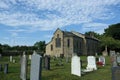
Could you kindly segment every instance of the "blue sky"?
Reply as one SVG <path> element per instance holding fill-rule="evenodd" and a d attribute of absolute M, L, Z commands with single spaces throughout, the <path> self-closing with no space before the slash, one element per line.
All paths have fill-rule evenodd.
<path fill-rule="evenodd" d="M 119 23 L 120 21 L 120 0 L 0 0 L 0 43 L 3 44 L 8 44 L 12 46 L 17 45 L 32 45 L 36 42 L 45 40 L 47 44 L 47 42 L 49 42 L 54 32 L 57 28 L 68 31 L 76 31 L 82 33 L 84 33 L 88 31 L 94 31 L 101 34 L 103 33 L 105 28 L 106 28 L 111 24 Z"/>

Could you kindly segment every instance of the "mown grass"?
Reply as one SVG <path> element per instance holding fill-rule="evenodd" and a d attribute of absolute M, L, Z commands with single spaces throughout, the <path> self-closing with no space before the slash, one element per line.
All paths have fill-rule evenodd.
<path fill-rule="evenodd" d="M 54 61 L 51 57 L 51 69 L 49 70 L 45 70 L 43 67 L 42 72 L 42 80 L 111 80 L 111 69 L 110 58 L 108 57 L 106 57 L 106 65 L 103 67 L 98 66 L 98 70 L 91 72 L 85 74 L 80 77 L 76 76 L 71 74 L 71 64 L 70 62 L 66 63 L 65 59 L 62 59 L 62 64 L 64 65 L 58 66 L 55 64 L 59 63 L 59 59 L 55 60 Z M 9 65 L 9 69 L 8 74 L 4 74 L 3 70 L 1 73 L 0 71 L 0 80 L 20 80 L 20 64 L 19 57 L 14 57 L 14 58 L 16 61 L 16 63 L 13 63 L 9 62 L 9 57 L 2 57 L 0 60 L 0 64 L 3 64 L 8 63 Z M 87 65 L 87 57 L 83 56 L 81 56 L 81 59 L 83 62 L 82 68 L 85 69 Z M 28 62 L 28 67 L 27 80 L 30 80 L 30 59 Z"/>

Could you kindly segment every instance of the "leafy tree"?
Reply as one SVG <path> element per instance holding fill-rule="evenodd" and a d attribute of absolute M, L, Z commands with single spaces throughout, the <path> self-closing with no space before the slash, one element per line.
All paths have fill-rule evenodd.
<path fill-rule="evenodd" d="M 105 32 L 104 35 L 112 37 L 115 39 L 116 39 L 120 40 L 120 23 L 111 25 L 106 29 L 105 28 Z"/>
<path fill-rule="evenodd" d="M 101 47 L 107 46 L 110 50 L 119 50 L 120 48 L 120 41 L 119 40 L 115 40 L 114 38 L 107 36 L 102 36 L 101 41 Z"/>
<path fill-rule="evenodd" d="M 87 32 L 86 31 L 85 35 L 92 36 L 93 36 L 99 39 L 101 38 L 101 35 L 95 32 L 91 31 Z"/>
<path fill-rule="evenodd" d="M 45 41 L 41 41 L 37 42 L 33 45 L 38 48 L 38 51 L 43 52 L 45 52 L 45 45 L 46 47 Z"/>

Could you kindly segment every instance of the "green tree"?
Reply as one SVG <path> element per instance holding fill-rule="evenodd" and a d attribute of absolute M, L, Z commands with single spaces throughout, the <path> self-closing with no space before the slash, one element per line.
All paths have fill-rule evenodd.
<path fill-rule="evenodd" d="M 101 38 L 101 35 L 95 32 L 91 31 L 87 32 L 84 34 L 88 36 L 93 36 L 99 39 Z"/>
<path fill-rule="evenodd" d="M 45 41 L 38 41 L 40 42 L 36 42 L 34 45 L 36 48 L 37 46 L 38 51 L 45 53 L 43 52 L 45 52 L 45 48 L 46 46 Z"/>
<path fill-rule="evenodd" d="M 120 40 L 115 40 L 114 38 L 107 36 L 102 36 L 101 41 L 101 47 L 105 47 L 106 46 L 111 50 L 115 50 L 119 51 L 120 47 Z"/>
<path fill-rule="evenodd" d="M 104 35 L 112 37 L 115 39 L 116 39 L 120 40 L 120 23 L 118 23 L 116 24 L 110 25 L 106 30 L 105 28 L 105 32 Z"/>

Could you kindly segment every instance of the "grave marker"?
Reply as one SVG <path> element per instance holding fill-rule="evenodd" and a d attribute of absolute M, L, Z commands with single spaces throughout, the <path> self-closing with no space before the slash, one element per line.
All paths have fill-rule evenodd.
<path fill-rule="evenodd" d="M 47 70 L 50 70 L 50 56 L 47 56 L 46 54 L 45 59 L 44 61 L 46 62 L 44 62 L 45 66 L 46 71 Z"/>
<path fill-rule="evenodd" d="M 4 64 L 4 74 L 7 74 L 8 72 L 8 64 Z"/>
<path fill-rule="evenodd" d="M 40 55 L 36 54 L 35 50 L 34 52 L 31 59 L 31 65 L 30 76 L 30 80 L 41 80 L 41 76 L 42 66 L 42 57 Z"/>
<path fill-rule="evenodd" d="M 112 67 L 112 80 L 120 80 L 120 67 Z"/>
<path fill-rule="evenodd" d="M 116 56 L 115 51 L 110 51 L 110 57 L 112 65 L 112 67 L 116 67 L 117 65 L 117 54 Z"/>
<path fill-rule="evenodd" d="M 79 76 L 81 76 L 81 68 L 80 57 L 76 56 L 74 56 L 72 57 L 71 66 L 71 74 Z"/>
<path fill-rule="evenodd" d="M 0 71 L 2 71 L 2 64 L 0 64 Z"/>
<path fill-rule="evenodd" d="M 120 53 L 117 53 L 117 65 L 120 66 Z"/>
<path fill-rule="evenodd" d="M 10 56 L 10 62 L 14 61 L 13 60 L 12 56 Z"/>
<path fill-rule="evenodd" d="M 31 55 L 29 55 L 29 60 L 31 60 Z"/>
<path fill-rule="evenodd" d="M 104 56 L 100 56 L 99 58 L 99 62 L 102 62 L 103 66 L 105 65 L 105 57 Z"/>
<path fill-rule="evenodd" d="M 87 59 L 88 63 L 87 66 L 87 70 L 92 70 L 90 71 L 94 70 L 97 70 L 96 64 L 96 60 L 94 56 L 88 56 Z"/>
<path fill-rule="evenodd" d="M 26 80 L 27 78 L 27 59 L 25 53 L 26 52 L 23 52 L 23 56 L 21 58 L 21 70 L 20 77 L 22 80 Z"/>

